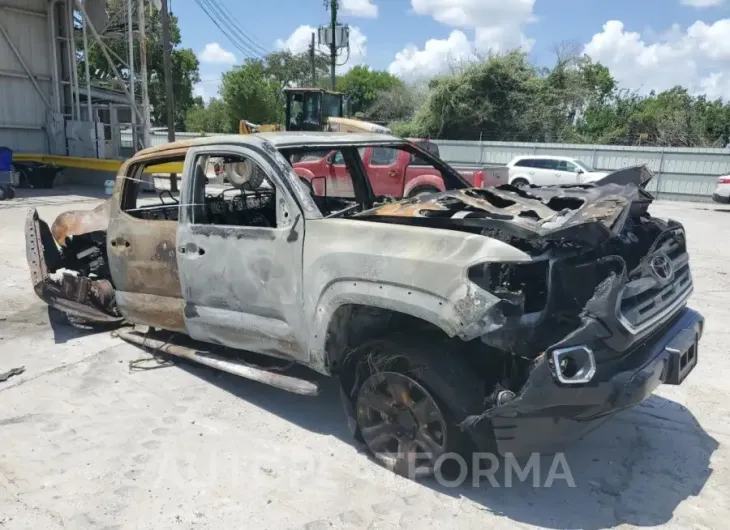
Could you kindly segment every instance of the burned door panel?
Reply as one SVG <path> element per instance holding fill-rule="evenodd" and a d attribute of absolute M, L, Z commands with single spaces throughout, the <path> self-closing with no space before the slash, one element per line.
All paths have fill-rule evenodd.
<path fill-rule="evenodd" d="M 247 149 L 235 148 L 234 153 L 251 157 L 264 168 L 275 189 L 269 189 L 265 205 L 257 192 L 245 192 L 224 201 L 227 218 L 211 218 L 193 206 L 183 207 L 177 237 L 177 256 L 185 305 L 185 325 L 189 335 L 196 339 L 259 353 L 306 360 L 306 331 L 301 324 L 303 221 L 298 210 L 286 207 L 293 202 L 272 177 L 273 167 L 265 164 L 261 154 L 253 154 Z M 182 203 L 194 205 L 202 201 L 218 201 L 201 184 L 201 179 L 185 182 Z M 210 147 L 192 150 L 186 165 L 186 174 L 193 174 L 194 156 L 226 155 Z M 218 211 L 213 203 L 205 211 Z M 246 226 L 246 223 L 260 223 L 265 226 Z M 236 211 L 248 212 L 238 217 Z M 243 211 L 240 204 L 247 204 Z"/>
<path fill-rule="evenodd" d="M 182 295 L 175 252 L 177 225 L 175 221 L 154 221 L 140 220 L 121 212 L 112 219 L 108 234 L 108 252 L 112 276 L 115 280 L 117 291 L 117 302 L 122 312 L 130 321 L 171 330 L 184 331 L 183 308 Z"/>
<path fill-rule="evenodd" d="M 147 157 L 129 167 L 125 173 L 120 175 L 112 206 L 107 241 L 107 249 L 111 271 L 117 291 L 117 301 L 122 314 L 130 321 L 155 327 L 184 332 L 183 303 L 175 251 L 179 205 L 170 193 L 170 204 L 165 204 L 160 193 L 159 200 L 152 195 L 148 201 L 139 193 L 144 169 L 161 163 L 181 160 L 185 157 L 182 151 L 172 156 L 168 154 Z"/>

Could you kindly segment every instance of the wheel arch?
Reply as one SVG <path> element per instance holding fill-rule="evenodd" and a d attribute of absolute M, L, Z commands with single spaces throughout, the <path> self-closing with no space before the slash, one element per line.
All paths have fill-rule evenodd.
<path fill-rule="evenodd" d="M 425 292 L 406 287 L 373 283 L 360 280 L 338 282 L 331 286 L 321 299 L 315 312 L 315 320 L 310 357 L 319 370 L 325 373 L 337 373 L 341 367 L 343 358 L 360 343 L 371 338 L 377 333 L 392 328 L 393 324 L 402 325 L 410 329 L 429 329 L 443 334 L 447 337 L 455 337 L 460 330 L 452 323 L 460 321 L 455 306 L 447 300 Z"/>
<path fill-rule="evenodd" d="M 530 185 L 534 185 L 533 179 L 528 176 L 524 174 L 517 174 L 509 178 L 509 184 L 511 184 L 515 181 L 519 179 L 524 180 L 530 184 Z"/>
<path fill-rule="evenodd" d="M 408 181 L 405 186 L 403 195 L 407 197 L 409 196 L 413 190 L 419 187 L 432 187 L 437 189 L 442 192 L 445 191 L 445 185 L 441 176 L 430 174 L 421 174 Z"/>

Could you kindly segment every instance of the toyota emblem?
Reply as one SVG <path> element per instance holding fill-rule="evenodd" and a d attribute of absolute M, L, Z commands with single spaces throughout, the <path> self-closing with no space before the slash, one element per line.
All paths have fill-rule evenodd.
<path fill-rule="evenodd" d="M 651 259 L 649 264 L 652 272 L 656 279 L 662 284 L 668 283 L 673 279 L 674 273 L 674 267 L 670 258 L 665 253 L 661 252 L 654 255 Z"/>

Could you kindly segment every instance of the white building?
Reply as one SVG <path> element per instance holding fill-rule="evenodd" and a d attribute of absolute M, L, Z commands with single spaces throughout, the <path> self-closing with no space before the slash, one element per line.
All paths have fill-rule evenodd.
<path fill-rule="evenodd" d="M 90 88 L 93 105 L 91 123 L 86 102 L 87 86 L 83 71 L 77 72 L 75 66 L 75 53 L 83 51 L 83 41 L 78 31 L 74 43 L 73 33 L 74 0 L 0 0 L 0 146 L 7 146 L 17 152 L 40 153 L 107 158 L 116 158 L 119 154 L 119 130 L 122 121 L 129 121 L 129 105 L 125 94 Z M 103 28 L 106 16 L 106 0 L 84 0 L 85 9 L 97 28 Z M 88 31 L 88 43 L 93 42 L 93 35 Z"/>

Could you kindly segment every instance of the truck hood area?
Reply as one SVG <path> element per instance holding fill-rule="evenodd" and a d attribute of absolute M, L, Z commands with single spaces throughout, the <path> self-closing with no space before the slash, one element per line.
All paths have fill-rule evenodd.
<path fill-rule="evenodd" d="M 424 227 L 480 231 L 485 235 L 513 243 L 515 239 L 531 242 L 559 242 L 582 246 L 596 246 L 620 232 L 629 213 L 638 215 L 646 211 L 653 198 L 644 188 L 653 175 L 644 165 L 612 173 L 591 184 L 520 189 L 507 185 L 482 189 L 475 188 L 449 191 L 437 194 L 424 195 L 385 204 L 358 214 L 354 218 L 371 221 L 410 224 Z"/>

